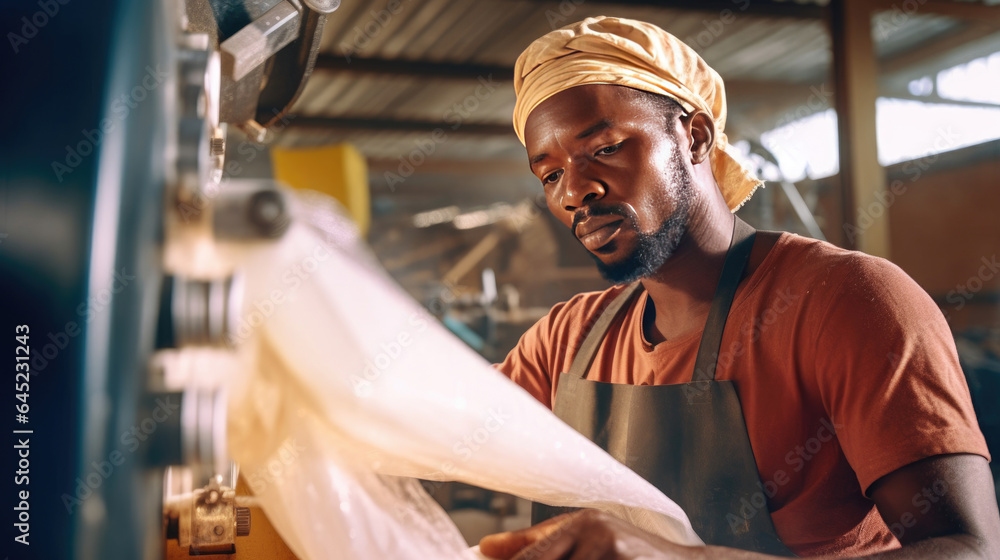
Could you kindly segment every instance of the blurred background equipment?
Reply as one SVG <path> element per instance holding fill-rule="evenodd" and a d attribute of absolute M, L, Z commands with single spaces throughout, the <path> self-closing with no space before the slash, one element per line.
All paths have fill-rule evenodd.
<path fill-rule="evenodd" d="M 311 190 L 327 194 L 337 199 L 348 211 L 363 235 L 367 235 L 370 227 L 371 217 L 367 162 L 362 154 L 349 142 L 335 145 L 312 148 L 289 149 L 275 148 L 271 151 L 274 178 L 294 188 Z"/>

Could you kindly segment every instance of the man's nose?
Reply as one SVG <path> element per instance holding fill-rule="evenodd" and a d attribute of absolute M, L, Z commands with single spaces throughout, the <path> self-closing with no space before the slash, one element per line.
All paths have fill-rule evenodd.
<path fill-rule="evenodd" d="M 562 184 L 562 190 L 560 198 L 560 206 L 571 213 L 582 206 L 595 200 L 602 198 L 606 193 L 605 186 L 593 173 L 588 161 L 580 164 L 570 166 L 564 173 Z"/>

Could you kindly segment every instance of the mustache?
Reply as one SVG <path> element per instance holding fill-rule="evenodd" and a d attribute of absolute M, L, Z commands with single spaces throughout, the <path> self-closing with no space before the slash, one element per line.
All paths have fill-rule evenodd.
<path fill-rule="evenodd" d="M 614 203 L 600 206 L 588 205 L 577 210 L 574 215 L 571 227 L 571 231 L 575 231 L 580 222 L 591 217 L 609 215 L 617 215 L 627 220 L 634 218 L 634 211 L 629 205 L 620 203 Z"/>

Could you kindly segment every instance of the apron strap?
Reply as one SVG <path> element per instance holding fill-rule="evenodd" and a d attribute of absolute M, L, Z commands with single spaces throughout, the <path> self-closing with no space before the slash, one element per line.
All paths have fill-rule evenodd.
<path fill-rule="evenodd" d="M 700 343 L 692 381 L 701 381 L 714 380 L 722 337 L 734 296 L 746 268 L 754 242 L 756 230 L 738 217 L 734 216 L 734 230 L 730 247 L 727 254 Z"/>
<path fill-rule="evenodd" d="M 641 282 L 637 281 L 630 285 L 617 296 L 600 315 L 585 339 L 573 360 L 567 375 L 580 379 L 584 379 L 590 368 L 600 345 L 611 325 L 623 307 L 640 291 L 642 286 Z"/>

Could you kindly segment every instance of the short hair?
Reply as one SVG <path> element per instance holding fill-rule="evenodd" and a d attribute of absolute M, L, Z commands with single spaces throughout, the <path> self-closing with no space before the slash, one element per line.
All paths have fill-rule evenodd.
<path fill-rule="evenodd" d="M 686 114 L 684 108 L 675 100 L 668 96 L 637 89 L 635 90 L 644 101 L 663 114 L 665 118 L 665 122 L 668 126 L 668 130 L 673 130 L 673 120 Z"/>

